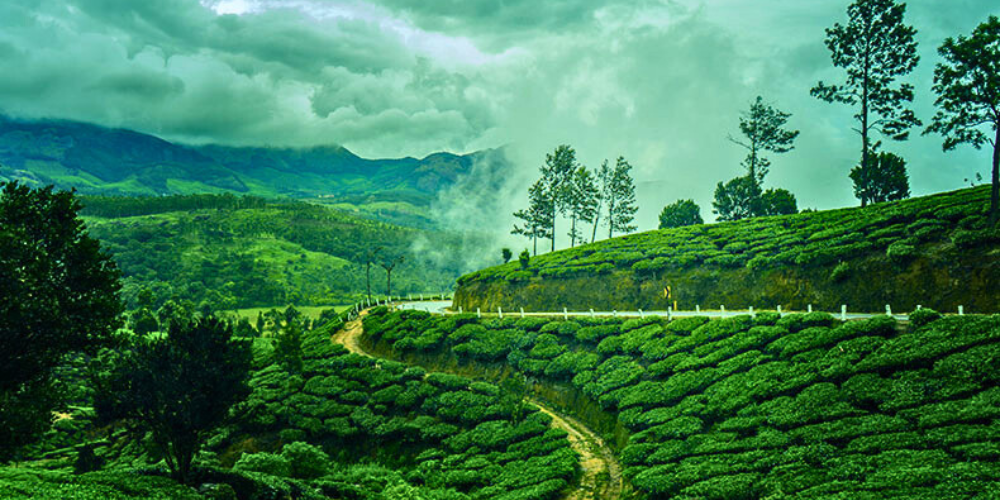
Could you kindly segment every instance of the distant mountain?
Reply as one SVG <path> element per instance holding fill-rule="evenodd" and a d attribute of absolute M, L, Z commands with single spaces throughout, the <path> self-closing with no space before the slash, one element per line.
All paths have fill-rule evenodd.
<path fill-rule="evenodd" d="M 367 199 L 404 202 L 409 206 L 427 206 L 440 190 L 450 185 L 461 175 L 469 172 L 476 159 L 487 158 L 502 166 L 503 156 L 497 149 L 465 155 L 437 153 L 422 159 L 409 158 L 372 160 L 362 158 L 342 147 L 278 148 L 207 146 L 191 146 L 168 142 L 154 136 L 124 129 L 112 129 L 71 121 L 19 121 L 0 116 L 0 181 L 18 179 L 30 184 L 54 184 L 60 188 L 74 187 L 83 194 L 120 195 L 153 195 L 231 192 L 263 196 L 326 197 L 333 203 L 347 202 L 350 206 L 360 207 Z"/>

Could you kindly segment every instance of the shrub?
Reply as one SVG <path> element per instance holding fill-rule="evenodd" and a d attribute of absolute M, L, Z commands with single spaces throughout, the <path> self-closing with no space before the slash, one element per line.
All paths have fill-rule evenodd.
<path fill-rule="evenodd" d="M 916 250 L 914 246 L 903 242 L 894 242 L 886 249 L 886 256 L 895 263 L 900 264 L 906 263 L 916 255 Z"/>
<path fill-rule="evenodd" d="M 234 464 L 234 470 L 243 471 L 258 472 L 280 477 L 291 477 L 292 467 L 288 459 L 281 455 L 267 452 L 258 452 L 260 453 L 245 454 Z"/>
<path fill-rule="evenodd" d="M 317 447 L 304 442 L 293 442 L 284 446 L 281 452 L 281 457 L 285 459 L 290 465 L 291 469 L 291 477 L 302 479 L 312 479 L 320 477 L 326 474 L 329 470 L 330 457 L 321 449 Z"/>
<path fill-rule="evenodd" d="M 831 281 L 838 283 L 843 281 L 849 277 L 851 269 L 849 264 L 846 262 L 840 262 L 832 271 L 830 277 Z"/>
<path fill-rule="evenodd" d="M 909 321 L 912 327 L 916 328 L 920 328 L 941 318 L 942 318 L 942 314 L 932 309 L 923 308 L 918 310 L 911 312 L 909 316 Z"/>

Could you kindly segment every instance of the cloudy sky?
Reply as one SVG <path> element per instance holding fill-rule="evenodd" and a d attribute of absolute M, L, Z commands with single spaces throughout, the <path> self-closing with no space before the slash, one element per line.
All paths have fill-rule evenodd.
<path fill-rule="evenodd" d="M 738 115 L 757 94 L 792 114 L 791 126 L 802 131 L 794 152 L 775 158 L 767 184 L 792 190 L 802 207 L 831 208 L 855 203 L 847 173 L 858 156 L 860 140 L 850 129 L 852 110 L 810 98 L 808 89 L 818 81 L 839 79 L 823 44 L 824 28 L 844 19 L 847 0 L 179 0 L 20 0 L 0 3 L 0 112 L 21 117 L 58 117 L 132 128 L 182 142 L 298 146 L 338 143 L 366 157 L 422 156 L 437 151 L 467 152 L 506 144 L 518 169 L 510 174 L 515 193 L 527 184 L 547 152 L 563 142 L 575 146 L 585 165 L 623 154 L 634 165 L 639 186 L 640 228 L 651 228 L 662 205 L 683 197 L 697 200 L 708 217 L 715 182 L 737 176 L 743 152 L 725 139 L 737 131 Z M 926 123 L 933 114 L 932 76 L 937 47 L 945 37 L 968 32 L 1000 8 L 995 0 L 910 0 L 906 19 L 919 30 L 921 64 L 910 79 L 918 91 L 914 109 Z M 989 170 L 989 153 L 968 149 L 942 154 L 938 137 L 916 134 L 909 142 L 885 146 L 909 160 L 913 192 L 920 194 L 961 187 L 966 179 Z"/>

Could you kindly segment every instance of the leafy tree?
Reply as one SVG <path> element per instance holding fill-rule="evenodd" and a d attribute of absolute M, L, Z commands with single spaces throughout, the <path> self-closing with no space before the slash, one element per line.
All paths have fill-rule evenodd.
<path fill-rule="evenodd" d="M 514 213 L 515 217 L 525 222 L 522 226 L 515 225 L 511 233 L 526 236 L 532 240 L 534 254 L 537 255 L 537 243 L 538 239 L 552 238 L 551 228 L 554 216 L 553 207 L 549 201 L 544 179 L 540 179 L 533 184 L 529 190 L 529 208 Z"/>
<path fill-rule="evenodd" d="M 509 262 L 513 255 L 511 250 L 509 249 L 511 248 L 502 248 L 501 253 L 502 259 L 505 264 Z"/>
<path fill-rule="evenodd" d="M 813 96 L 828 102 L 837 102 L 861 107 L 854 117 L 859 123 L 859 128 L 854 130 L 862 136 L 862 169 L 868 168 L 870 154 L 873 150 L 869 133 L 874 130 L 893 140 L 902 141 L 907 139 L 911 127 L 922 125 L 920 121 L 905 105 L 913 100 L 913 86 L 905 83 L 896 86 L 895 81 L 915 68 L 919 60 L 916 50 L 915 29 L 903 23 L 906 5 L 897 3 L 893 0 L 857 0 L 847 8 L 849 21 L 847 25 L 836 24 L 827 31 L 826 45 L 830 50 L 834 66 L 846 69 L 846 80 L 841 85 L 827 85 L 822 81 L 810 91 Z"/>
<path fill-rule="evenodd" d="M 172 474 L 179 482 L 186 483 L 191 479 L 191 462 L 209 432 L 224 422 L 231 407 L 249 394 L 248 380 L 252 357 L 249 342 L 233 338 L 229 324 L 214 317 L 206 317 L 171 324 L 166 336 L 154 338 L 136 338 L 134 346 L 110 362 L 109 370 L 94 375 L 95 407 L 100 423 L 125 420 L 137 430 L 150 433 L 153 444 L 164 457 Z"/>
<path fill-rule="evenodd" d="M 778 189 L 767 189 L 760 197 L 758 205 L 755 210 L 757 216 L 764 216 L 787 215 L 798 213 L 796 198 L 792 193 L 784 189 L 776 188 Z"/>
<path fill-rule="evenodd" d="M 887 151 L 871 155 L 868 169 L 861 165 L 854 167 L 849 175 L 854 182 L 854 195 L 862 201 L 862 205 L 904 199 L 910 196 L 908 178 L 904 159 Z"/>
<path fill-rule="evenodd" d="M 524 271 L 529 267 L 530 263 L 531 256 L 526 248 L 519 256 L 519 264 Z"/>
<path fill-rule="evenodd" d="M 565 215 L 569 202 L 574 172 L 579 168 L 574 149 L 567 145 L 559 145 L 552 154 L 547 154 L 545 163 L 541 168 L 542 177 L 545 187 L 546 200 L 551 206 L 552 217 L 550 223 L 551 251 L 555 251 L 556 221 L 558 215 Z"/>
<path fill-rule="evenodd" d="M 159 327 L 156 317 L 147 307 L 142 307 L 130 315 L 129 322 L 130 329 L 137 334 L 144 335 L 157 331 Z"/>
<path fill-rule="evenodd" d="M 762 97 L 758 96 L 748 111 L 741 113 L 739 127 L 744 138 L 740 139 L 729 137 L 730 141 L 748 150 L 747 156 L 743 163 L 748 171 L 748 175 L 758 183 L 762 184 L 770 165 L 770 161 L 761 154 L 768 152 L 779 154 L 788 152 L 794 149 L 793 143 L 799 134 L 798 130 L 786 130 L 785 126 L 790 115 L 779 110 L 765 103 Z"/>
<path fill-rule="evenodd" d="M 581 166 L 573 173 L 567 194 L 567 206 L 571 221 L 571 229 L 568 234 L 571 239 L 571 247 L 575 247 L 577 239 L 585 241 L 583 236 L 577 228 L 577 222 L 592 222 L 596 214 L 598 191 L 594 178 L 586 167 Z"/>
<path fill-rule="evenodd" d="M 619 157 L 609 179 L 606 201 L 607 205 L 607 216 L 606 225 L 609 230 L 609 238 L 612 238 L 615 231 L 622 233 L 630 233 L 636 230 L 636 226 L 632 225 L 637 208 L 635 204 L 635 188 L 634 181 L 631 176 L 631 166 L 623 157 Z"/>
<path fill-rule="evenodd" d="M 960 144 L 969 144 L 978 149 L 987 143 L 993 147 L 992 170 L 992 185 L 990 201 L 990 222 L 995 225 L 1000 217 L 1000 138 L 1000 18 L 991 15 L 988 20 L 977 27 L 969 37 L 947 38 L 938 51 L 946 62 L 936 66 L 933 90 L 938 94 L 936 105 L 940 108 L 926 132 L 935 132 L 944 136 L 943 150 L 954 150 Z M 986 135 L 992 126 L 993 138 Z"/>
<path fill-rule="evenodd" d="M 299 373 L 302 368 L 302 344 L 303 327 L 299 321 L 290 321 L 284 325 L 274 341 L 274 355 L 276 360 L 288 371 L 294 373 Z"/>
<path fill-rule="evenodd" d="M 659 229 L 672 228 L 701 224 L 705 223 L 704 222 L 700 213 L 700 207 L 692 200 L 689 199 L 685 200 L 679 200 L 672 204 L 665 206 L 659 217 Z"/>
<path fill-rule="evenodd" d="M 758 183 L 748 175 L 735 178 L 725 183 L 719 182 L 714 193 L 713 210 L 719 221 L 733 221 L 751 217 L 757 214 L 759 199 L 762 193 Z"/>
<path fill-rule="evenodd" d="M 12 459 L 18 448 L 33 441 L 48 427 L 51 405 L 56 395 L 49 390 L 52 371 L 67 354 L 75 352 L 94 354 L 101 348 L 113 344 L 115 331 L 121 326 L 123 307 L 119 299 L 119 272 L 113 261 L 88 234 L 78 214 L 81 207 L 72 192 L 54 192 L 52 187 L 33 189 L 15 182 L 0 184 L 0 331 L 0 462 Z"/>
<path fill-rule="evenodd" d="M 609 198 L 610 183 L 612 175 L 612 171 L 606 159 L 597 171 L 595 181 L 595 185 L 597 188 L 597 204 L 595 208 L 595 218 L 594 216 L 591 244 L 596 240 L 597 229 L 601 220 L 601 216 L 603 209 L 604 202 Z"/>

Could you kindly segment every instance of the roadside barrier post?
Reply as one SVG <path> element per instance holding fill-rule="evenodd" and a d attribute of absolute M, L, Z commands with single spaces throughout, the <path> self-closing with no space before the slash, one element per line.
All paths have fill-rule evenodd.
<path fill-rule="evenodd" d="M 723 314 L 724 315 L 726 311 L 724 305 L 720 305 L 720 309 Z"/>
<path fill-rule="evenodd" d="M 613 317 L 616 318 L 617 318 L 617 310 L 613 310 Z"/>
<path fill-rule="evenodd" d="M 564 321 L 568 321 L 568 311 L 566 307 L 563 308 Z"/>
<path fill-rule="evenodd" d="M 891 308 L 889 304 L 886 304 L 885 308 L 887 317 L 888 316 L 892 316 L 892 312 Z"/>
<path fill-rule="evenodd" d="M 644 313 L 642 309 L 640 309 L 638 310 L 640 318 L 640 319 L 644 319 Z"/>
<path fill-rule="evenodd" d="M 668 306 L 667 313 L 667 317 L 668 321 L 672 320 L 672 314 L 673 312 L 672 307 Z"/>
<path fill-rule="evenodd" d="M 476 311 L 477 317 L 477 318 L 481 319 L 482 317 L 480 308 L 477 307 Z"/>
<path fill-rule="evenodd" d="M 460 305 L 458 309 L 460 315 L 461 314 L 463 313 L 463 309 Z"/>
<path fill-rule="evenodd" d="M 503 319 L 503 315 L 502 308 L 498 306 L 498 315 L 499 319 Z"/>
<path fill-rule="evenodd" d="M 526 316 L 525 315 L 523 307 L 521 307 L 519 308 L 520 312 L 520 316 L 522 319 Z"/>
<path fill-rule="evenodd" d="M 751 306 L 749 308 L 749 314 L 751 317 L 755 317 L 754 308 L 755 307 Z"/>
<path fill-rule="evenodd" d="M 841 321 L 846 321 L 847 319 L 847 306 L 842 304 L 841 309 Z"/>
<path fill-rule="evenodd" d="M 595 313 L 593 309 L 591 309 L 593 308 L 589 309 L 590 316 L 591 318 L 595 317 Z"/>
<path fill-rule="evenodd" d="M 813 312 L 813 308 L 812 304 L 809 304 L 807 308 L 807 312 L 811 313 Z"/>
<path fill-rule="evenodd" d="M 696 305 L 696 313 L 699 313 L 699 315 L 701 311 L 700 310 L 700 305 Z"/>
<path fill-rule="evenodd" d="M 960 305 L 958 307 L 958 313 L 960 316 L 964 315 L 964 306 Z"/>
<path fill-rule="evenodd" d="M 917 312 L 918 311 L 922 309 L 922 305 L 918 304 L 916 307 Z"/>
<path fill-rule="evenodd" d="M 782 306 L 780 305 L 777 306 L 777 311 L 780 316 L 782 313 Z"/>

